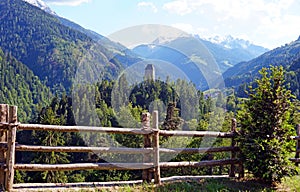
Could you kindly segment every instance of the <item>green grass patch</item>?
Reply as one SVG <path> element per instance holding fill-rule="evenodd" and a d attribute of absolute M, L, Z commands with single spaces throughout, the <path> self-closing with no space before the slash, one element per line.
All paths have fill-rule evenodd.
<path fill-rule="evenodd" d="M 298 174 L 297 176 L 289 177 L 287 177 L 283 179 L 281 184 L 278 186 L 278 190 L 281 191 L 290 191 L 294 192 L 295 190 L 295 192 L 300 191 L 300 177 Z"/>
<path fill-rule="evenodd" d="M 241 180 L 226 178 L 220 178 L 222 179 L 216 178 L 218 179 L 203 179 L 199 180 L 181 181 L 176 181 L 172 182 L 164 183 L 160 186 L 156 186 L 152 184 L 146 184 L 133 186 L 117 187 L 106 189 L 98 190 L 104 192 L 138 192 L 142 191 L 147 192 L 241 192 L 245 191 L 246 192 L 250 191 L 259 192 L 263 191 L 266 192 L 276 191 L 276 187 L 273 187 L 269 185 L 259 182 L 255 180 Z"/>
<path fill-rule="evenodd" d="M 206 179 L 194 180 L 182 181 L 178 181 L 163 183 L 160 187 L 153 184 L 146 184 L 130 186 L 121 186 L 106 188 L 97 189 L 91 191 L 104 192 L 158 192 L 280 192 L 294 192 L 300 191 L 300 176 L 295 176 L 293 177 L 287 177 L 282 180 L 282 183 L 276 186 L 267 184 L 251 178 L 243 179 L 222 178 Z M 88 190 L 82 190 L 82 192 L 90 191 Z"/>

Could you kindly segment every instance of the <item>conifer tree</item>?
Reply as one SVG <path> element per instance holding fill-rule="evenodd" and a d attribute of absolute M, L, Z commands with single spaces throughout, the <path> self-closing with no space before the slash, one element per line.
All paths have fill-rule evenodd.
<path fill-rule="evenodd" d="M 35 131 L 37 132 L 33 132 L 33 137 L 35 138 L 36 142 L 35 144 L 39 145 L 50 146 L 64 146 L 65 142 L 65 139 L 63 133 L 59 132 L 49 131 Z M 68 157 L 66 153 L 58 153 L 54 152 L 46 153 L 40 153 L 39 151 L 33 161 L 35 163 L 54 164 L 65 163 L 69 163 Z M 34 180 L 42 182 L 47 182 L 56 183 L 67 182 L 67 177 L 65 173 L 61 171 L 47 171 L 43 172 L 39 172 L 33 176 Z M 60 119 L 56 117 L 55 113 L 54 112 L 51 107 L 48 107 L 44 113 L 41 117 L 41 123 L 43 124 L 60 125 Z"/>

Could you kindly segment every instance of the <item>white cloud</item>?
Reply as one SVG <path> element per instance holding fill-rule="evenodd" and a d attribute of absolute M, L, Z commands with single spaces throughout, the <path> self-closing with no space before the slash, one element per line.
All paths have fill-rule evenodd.
<path fill-rule="evenodd" d="M 230 34 L 235 36 L 246 37 L 270 48 L 286 43 L 287 39 L 293 39 L 298 38 L 300 29 L 300 15 L 298 11 L 300 8 L 300 3 L 296 0 L 174 0 L 164 4 L 163 7 L 168 13 L 182 16 L 182 19 L 188 18 L 190 25 L 180 23 L 173 25 L 188 32 L 192 31 L 203 36 L 214 34 L 218 34 L 223 35 Z M 198 18 L 194 22 L 190 18 Z M 198 28 L 207 29 L 207 31 L 203 30 L 199 30 Z"/>
<path fill-rule="evenodd" d="M 149 8 L 155 13 L 159 12 L 158 11 L 158 8 L 153 4 L 155 3 L 149 2 L 139 2 L 137 6 L 140 8 Z"/>
<path fill-rule="evenodd" d="M 55 5 L 62 5 L 73 6 L 77 6 L 83 3 L 87 3 L 93 1 L 91 0 L 44 0 L 46 3 L 52 5 L 50 4 Z"/>
<path fill-rule="evenodd" d="M 259 13 L 264 13 L 269 16 L 277 16 L 277 17 L 281 15 L 282 11 L 288 8 L 292 5 L 295 0 L 278 0 L 274 1 L 264 0 L 174 0 L 163 5 L 163 8 L 169 12 L 177 14 L 182 16 L 188 14 L 197 12 L 198 13 L 208 14 L 212 11 L 216 14 L 218 14 L 220 20 L 235 18 L 245 19 L 251 17 L 252 14 Z"/>
<path fill-rule="evenodd" d="M 286 42 L 286 39 L 296 40 L 299 36 L 300 26 L 295 24 L 300 22 L 300 16 L 292 15 L 285 15 L 285 16 L 278 18 L 274 19 L 270 19 L 266 18 L 262 21 L 262 25 L 258 27 L 255 31 L 255 36 L 257 36 L 253 38 L 265 37 L 261 41 L 268 42 L 265 46 L 271 47 L 275 46 L 271 43 L 275 42 L 279 42 L 282 45 L 290 42 Z"/>
<path fill-rule="evenodd" d="M 164 9 L 170 12 L 180 15 L 185 15 L 192 12 L 193 10 L 193 8 L 192 8 L 190 3 L 185 0 L 177 0 L 175 1 L 174 1 L 167 3 L 163 5 L 163 9 Z"/>
<path fill-rule="evenodd" d="M 195 29 L 194 29 L 193 25 L 185 23 L 177 23 L 170 25 L 175 28 L 179 29 L 187 33 L 193 34 L 195 33 Z"/>

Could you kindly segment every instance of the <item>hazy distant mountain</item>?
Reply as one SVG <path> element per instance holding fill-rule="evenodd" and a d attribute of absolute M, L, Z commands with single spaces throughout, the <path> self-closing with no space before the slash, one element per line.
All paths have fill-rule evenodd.
<path fill-rule="evenodd" d="M 248 61 L 268 51 L 268 49 L 252 44 L 248 41 L 240 39 L 236 39 L 230 36 L 223 38 L 218 37 L 207 39 L 202 39 L 196 35 L 195 38 L 196 39 L 203 43 L 210 52 L 215 59 L 219 67 L 221 72 L 225 71 L 229 68 L 240 62 L 244 61 Z M 159 49 L 153 45 L 157 45 L 162 47 L 177 39 L 171 39 L 159 38 L 150 45 L 139 45 L 132 50 L 137 54 L 145 58 L 151 59 L 152 58 L 158 59 L 164 57 L 164 50 L 160 48 Z M 188 47 L 191 45 L 187 44 L 184 46 Z M 174 55 L 170 55 L 170 57 L 177 57 Z M 173 53 L 176 54 L 176 52 Z"/>
<path fill-rule="evenodd" d="M 173 65 L 177 67 L 195 84 L 198 89 L 204 90 L 208 89 L 208 81 L 211 82 L 209 79 L 205 78 L 205 75 L 212 77 L 216 76 L 215 73 L 221 74 L 219 70 L 218 70 L 215 62 L 209 51 L 195 38 L 185 36 L 187 37 L 181 37 L 174 39 L 159 38 L 155 40 L 153 44 L 145 45 L 140 45 L 134 48 L 133 52 L 140 56 L 140 57 L 152 60 L 157 60 L 164 61 Z M 206 73 L 204 76 L 203 72 Z"/>
<path fill-rule="evenodd" d="M 52 10 L 48 6 L 44 1 L 40 0 L 22 0 L 29 3 L 47 12 L 51 14 L 56 15 L 56 13 Z"/>
<path fill-rule="evenodd" d="M 231 49 L 241 49 L 246 50 L 252 55 L 256 57 L 270 50 L 261 46 L 256 45 L 247 40 L 242 39 L 238 38 L 235 38 L 230 35 L 227 36 L 223 37 L 217 36 L 208 38 L 204 38 L 204 40 L 207 40 L 213 43 L 218 44 L 226 48 Z"/>
<path fill-rule="evenodd" d="M 204 45 L 208 48 L 215 58 L 222 72 L 226 71 L 229 68 L 239 63 L 244 61 L 248 61 L 268 51 L 270 51 L 269 50 L 263 47 L 255 45 L 246 40 L 234 38 L 231 36 L 221 37 L 217 36 L 212 38 L 204 39 L 202 39 L 198 36 L 195 37 L 202 41 Z"/>

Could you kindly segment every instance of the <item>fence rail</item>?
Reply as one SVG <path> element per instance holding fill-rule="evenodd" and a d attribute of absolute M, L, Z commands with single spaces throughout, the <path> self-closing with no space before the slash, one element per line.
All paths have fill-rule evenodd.
<path fill-rule="evenodd" d="M 32 171 L 58 171 L 85 170 L 89 169 L 98 170 L 142 170 L 142 179 L 146 182 L 151 182 L 154 177 L 154 184 L 161 184 L 160 169 L 183 167 L 205 167 L 230 165 L 230 169 L 229 176 L 234 178 L 238 169 L 239 177 L 243 177 L 244 172 L 242 164 L 237 157 L 237 153 L 239 149 L 236 145 L 235 137 L 236 135 L 236 123 L 233 119 L 231 132 L 189 131 L 173 131 L 159 130 L 158 125 L 158 111 L 154 112 L 152 118 L 152 127 L 150 127 L 150 113 L 143 114 L 142 120 L 142 129 L 137 129 L 133 128 L 95 127 L 67 126 L 42 125 L 30 124 L 21 124 L 17 122 L 17 107 L 0 104 L 0 183 L 5 190 L 9 191 L 13 190 L 14 184 L 14 174 L 15 170 Z M 126 148 L 104 147 L 68 146 L 43 146 L 25 145 L 16 143 L 16 130 L 30 130 L 47 131 L 70 132 L 89 132 L 98 133 L 142 135 L 144 138 L 143 148 Z M 143 155 L 143 163 L 85 163 L 63 164 L 23 164 L 15 163 L 15 152 L 23 152 L 93 152 L 106 153 L 129 154 L 139 154 Z M 183 137 L 204 137 L 227 138 L 232 138 L 231 146 L 207 148 L 160 148 L 159 143 L 159 136 L 170 137 L 170 136 Z M 160 162 L 160 154 L 171 154 L 182 153 L 187 154 L 210 153 L 215 153 L 218 152 L 231 152 L 231 156 L 229 159 L 213 160 L 208 160 L 196 162 Z"/>
<path fill-rule="evenodd" d="M 290 161 L 294 162 L 297 166 L 299 165 L 300 161 L 300 156 L 299 158 L 300 152 L 300 124 L 298 124 L 296 128 L 296 130 L 297 136 L 291 137 L 291 139 L 296 140 L 296 147 L 295 154 L 295 158 L 290 158 Z"/>

